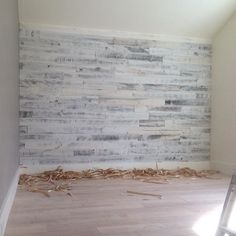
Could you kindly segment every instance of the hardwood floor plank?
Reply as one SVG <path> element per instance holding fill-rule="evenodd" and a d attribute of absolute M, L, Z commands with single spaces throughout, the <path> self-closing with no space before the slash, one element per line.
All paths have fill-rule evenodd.
<path fill-rule="evenodd" d="M 120 179 L 106 180 L 83 180 L 73 185 L 72 191 L 73 197 L 67 196 L 62 192 L 52 193 L 49 199 L 40 194 L 27 192 L 23 190 L 19 189 L 17 193 L 15 201 L 7 227 L 6 236 L 112 236 L 164 236 L 192 236 L 197 235 L 192 229 L 193 225 L 206 213 L 223 203 L 228 186 L 229 178 L 225 176 L 219 179 L 173 179 L 167 184 L 161 184 L 145 183 L 137 181 Z M 145 196 L 128 194 L 126 190 L 151 193 L 158 193 L 162 195 L 162 200 L 152 196 Z"/>

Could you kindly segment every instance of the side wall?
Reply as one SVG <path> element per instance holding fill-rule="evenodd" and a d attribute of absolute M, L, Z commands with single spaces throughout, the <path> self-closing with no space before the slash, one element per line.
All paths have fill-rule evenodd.
<path fill-rule="evenodd" d="M 18 89 L 19 85 L 18 80 L 18 15 L 17 0 L 1 0 L 0 3 L 0 209 L 18 167 L 19 162 L 18 159 L 18 114 L 19 110 L 18 103 Z"/>
<path fill-rule="evenodd" d="M 117 37 L 83 34 L 63 28 L 29 26 L 25 25 L 21 27 L 20 42 L 20 125 L 21 140 L 20 147 L 21 162 L 25 165 L 40 165 L 77 163 L 103 166 L 105 162 L 114 167 L 115 163 L 131 164 L 142 163 L 161 161 L 180 161 L 185 163 L 189 161 L 206 161 L 209 157 L 209 135 L 210 131 L 209 86 L 211 74 L 211 45 L 195 42 L 183 42 L 130 38 L 121 36 Z"/>
<path fill-rule="evenodd" d="M 233 104 L 236 100 L 236 13 L 216 36 L 213 45 L 213 73 L 212 106 L 212 133 L 211 138 L 212 142 L 211 151 L 211 157 L 212 167 L 229 173 L 236 169 L 236 119 L 236 106 Z"/>

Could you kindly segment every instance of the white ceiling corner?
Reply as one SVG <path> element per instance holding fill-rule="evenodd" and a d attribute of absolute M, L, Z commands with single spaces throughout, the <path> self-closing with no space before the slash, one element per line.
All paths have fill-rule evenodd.
<path fill-rule="evenodd" d="M 19 15 L 21 23 L 59 25 L 86 28 L 112 30 L 133 32 L 149 34 L 160 34 L 211 39 L 216 32 L 224 25 L 229 17 L 235 12 L 236 6 L 236 0 L 19 0 Z"/>

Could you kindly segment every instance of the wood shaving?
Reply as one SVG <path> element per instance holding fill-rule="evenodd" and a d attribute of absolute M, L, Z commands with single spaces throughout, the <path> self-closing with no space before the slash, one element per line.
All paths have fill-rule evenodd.
<path fill-rule="evenodd" d="M 48 193 L 55 191 L 65 192 L 67 195 L 72 196 L 70 192 L 72 183 L 67 183 L 70 182 L 86 179 L 112 179 L 121 178 L 138 180 L 143 182 L 157 184 L 163 184 L 168 183 L 168 179 L 185 177 L 192 178 L 212 178 L 211 176 L 220 172 L 216 171 L 210 170 L 197 171 L 188 167 L 176 169 L 177 170 L 158 169 L 158 165 L 156 169 L 149 168 L 145 169 L 122 170 L 109 168 L 107 169 L 90 169 L 83 171 L 65 171 L 59 166 L 56 170 L 45 171 L 41 173 L 32 175 L 28 174 L 23 174 L 20 176 L 19 185 L 26 189 L 27 191 L 32 192 L 38 192 L 48 197 L 51 195 Z"/>
<path fill-rule="evenodd" d="M 133 191 L 129 191 L 128 189 L 127 193 L 132 194 L 140 195 L 151 196 L 157 197 L 161 199 L 162 197 L 163 196 L 159 194 L 147 193 Z"/>

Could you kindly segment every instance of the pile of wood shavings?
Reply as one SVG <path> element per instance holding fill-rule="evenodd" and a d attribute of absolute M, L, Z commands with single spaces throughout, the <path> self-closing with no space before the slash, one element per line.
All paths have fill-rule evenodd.
<path fill-rule="evenodd" d="M 143 169 L 123 170 L 108 168 L 110 169 L 91 169 L 84 171 L 79 172 L 75 171 L 64 171 L 60 166 L 57 169 L 33 175 L 23 174 L 20 176 L 19 185 L 25 189 L 30 192 L 37 192 L 42 194 L 50 198 L 50 192 L 55 191 L 65 192 L 67 195 L 72 196 L 72 194 L 70 193 L 72 181 L 77 181 L 83 179 L 111 179 L 120 178 L 133 179 L 148 183 L 161 184 L 168 183 L 168 179 L 175 178 L 185 177 L 198 178 L 211 178 L 211 176 L 220 172 L 216 171 L 210 170 L 197 171 L 193 169 L 187 167 L 174 170 L 158 169 L 150 169 L 152 168 Z"/>

